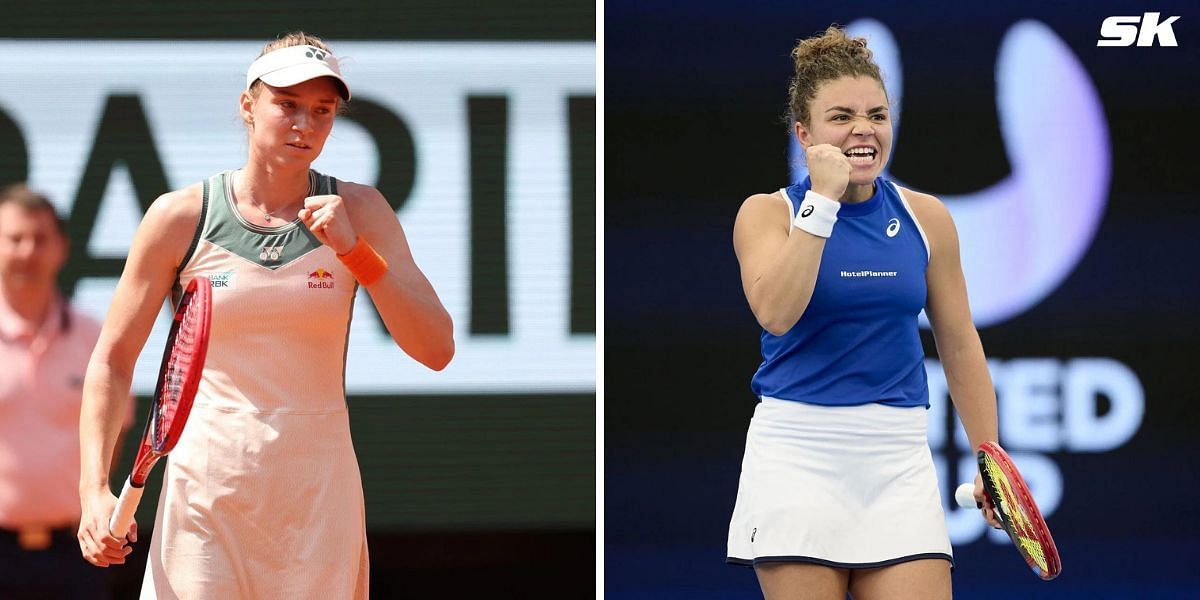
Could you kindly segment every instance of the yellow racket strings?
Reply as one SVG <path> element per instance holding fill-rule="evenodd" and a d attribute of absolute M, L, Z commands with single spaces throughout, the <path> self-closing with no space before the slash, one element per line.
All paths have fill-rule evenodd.
<path fill-rule="evenodd" d="M 983 460 L 984 469 L 988 477 L 993 483 L 998 494 L 992 500 L 997 504 L 997 508 L 1007 517 L 1011 524 L 1015 541 L 1024 553 L 1028 556 L 1045 572 L 1049 569 L 1041 543 L 1033 535 L 1034 530 L 1031 520 L 1022 508 L 1023 504 L 1019 503 L 1008 479 L 999 465 L 990 455 L 985 454 Z"/>

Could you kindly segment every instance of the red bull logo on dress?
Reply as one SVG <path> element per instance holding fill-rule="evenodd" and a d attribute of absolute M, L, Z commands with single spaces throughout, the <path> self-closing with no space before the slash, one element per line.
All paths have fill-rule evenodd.
<path fill-rule="evenodd" d="M 307 287 L 311 289 L 331 289 L 335 287 L 333 282 L 334 274 L 321 268 L 318 269 L 308 274 Z"/>

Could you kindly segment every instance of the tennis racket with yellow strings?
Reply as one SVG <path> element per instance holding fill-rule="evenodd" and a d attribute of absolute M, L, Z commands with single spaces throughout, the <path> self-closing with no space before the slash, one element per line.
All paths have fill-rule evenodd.
<path fill-rule="evenodd" d="M 1045 581 L 1053 579 L 1061 573 L 1061 560 L 1049 530 L 1025 482 L 1008 454 L 998 445 L 992 442 L 986 442 L 980 445 L 977 457 L 985 495 L 996 509 L 996 513 L 1005 531 L 1035 574 Z M 974 485 L 969 483 L 961 485 L 955 494 L 958 505 L 964 508 L 975 508 Z"/>

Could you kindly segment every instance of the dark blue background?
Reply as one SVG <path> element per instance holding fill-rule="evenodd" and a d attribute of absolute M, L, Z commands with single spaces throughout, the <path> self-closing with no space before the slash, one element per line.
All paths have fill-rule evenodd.
<path fill-rule="evenodd" d="M 788 182 L 785 112 L 790 50 L 796 39 L 867 16 L 888 25 L 900 46 L 904 73 L 904 142 L 890 165 L 894 176 L 919 188 L 954 194 L 986 187 L 1009 174 L 995 110 L 994 60 L 1001 38 L 1011 24 L 1030 17 L 1048 24 L 1075 52 L 1099 91 L 1112 139 L 1113 171 L 1108 205 L 1095 240 L 1075 271 L 1045 300 L 1020 316 L 980 331 L 990 358 L 1099 356 L 1115 358 L 1136 372 L 1145 390 L 1146 413 L 1137 435 L 1116 451 L 1098 454 L 1050 454 L 1063 472 L 1064 496 L 1050 523 L 1065 564 L 1061 578 L 1045 584 L 1028 572 L 1012 548 L 983 541 L 956 547 L 955 593 L 962 598 L 1120 598 L 1195 597 L 1200 586 L 1200 533 L 1192 500 L 1200 485 L 1194 465 L 1200 409 L 1193 379 L 1200 350 L 1200 270 L 1197 266 L 1200 212 L 1194 178 L 1200 116 L 1200 85 L 1192 65 L 1200 61 L 1199 12 L 1178 1 L 1145 6 L 1121 2 L 1076 3 L 1004 2 L 992 6 L 864 1 L 851 3 L 757 2 L 701 2 L 610 2 L 605 4 L 605 587 L 609 598 L 754 598 L 759 591 L 751 569 L 723 566 L 728 521 L 736 490 L 745 430 L 755 403 L 747 383 L 758 363 L 758 327 L 744 300 L 730 238 L 735 214 L 745 196 L 777 189 Z M 1097 48 L 1100 24 L 1109 15 L 1139 15 L 1148 9 L 1182 17 L 1173 25 L 1179 48 Z"/>

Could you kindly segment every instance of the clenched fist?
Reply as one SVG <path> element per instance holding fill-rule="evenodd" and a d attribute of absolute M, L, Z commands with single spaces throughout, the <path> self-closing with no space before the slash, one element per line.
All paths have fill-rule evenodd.
<path fill-rule="evenodd" d="M 815 192 L 833 200 L 839 200 L 847 189 L 852 168 L 849 160 L 838 147 L 828 144 L 818 144 L 810 146 L 806 149 L 806 159 L 811 181 L 811 189 Z"/>
<path fill-rule="evenodd" d="M 339 255 L 348 253 L 357 242 L 357 234 L 348 216 L 343 199 L 338 195 L 321 195 L 305 198 L 304 208 L 299 211 L 298 216 L 320 242 L 330 247 Z"/>

